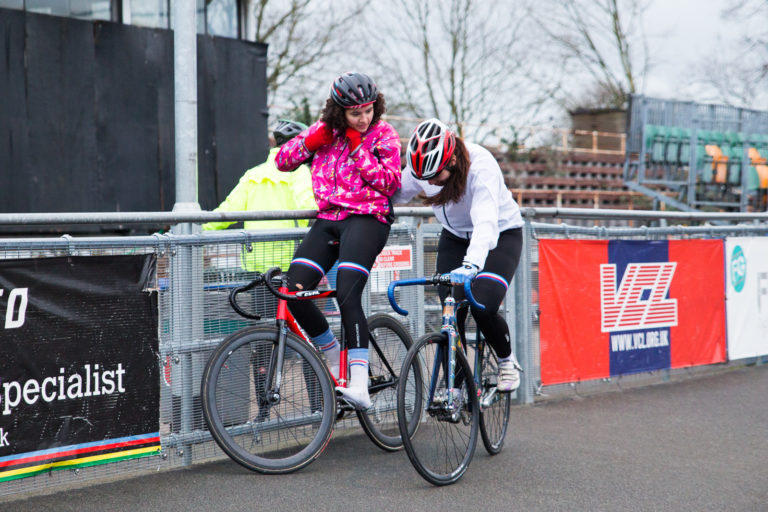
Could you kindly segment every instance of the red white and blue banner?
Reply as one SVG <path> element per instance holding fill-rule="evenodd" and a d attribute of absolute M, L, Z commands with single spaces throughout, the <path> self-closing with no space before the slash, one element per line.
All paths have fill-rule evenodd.
<path fill-rule="evenodd" d="M 726 257 L 728 340 L 728 359 L 738 359 L 768 355 L 768 237 L 728 237 L 725 246 Z"/>
<path fill-rule="evenodd" d="M 623 241 L 542 239 L 539 243 L 539 279 L 541 378 L 543 385 L 574 382 L 663 369 L 725 362 L 726 343 L 723 240 Z"/>
<path fill-rule="evenodd" d="M 147 288 L 152 279 L 155 262 L 153 256 L 96 256 L 0 260 L 0 482 L 29 476 L 57 469 L 69 469 L 152 455 L 159 453 L 159 384 L 157 303 Z"/>

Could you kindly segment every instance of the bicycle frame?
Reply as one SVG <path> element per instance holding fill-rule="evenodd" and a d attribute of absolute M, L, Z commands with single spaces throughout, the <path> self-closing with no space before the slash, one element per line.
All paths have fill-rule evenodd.
<path fill-rule="evenodd" d="M 232 290 L 228 299 L 232 308 L 243 317 L 259 320 L 261 316 L 244 311 L 237 303 L 237 294 L 264 284 L 278 300 L 274 323 L 246 327 L 226 338 L 214 351 L 205 368 L 201 394 L 205 401 L 203 411 L 218 445 L 237 462 L 252 470 L 267 473 L 289 472 L 304 466 L 322 452 L 333 430 L 329 417 L 341 418 L 350 411 L 355 412 L 366 435 L 379 447 L 387 451 L 395 451 L 402 448 L 395 401 L 400 365 L 395 363 L 411 348 L 412 341 L 404 326 L 389 315 L 379 313 L 369 316 L 369 347 L 375 351 L 373 362 L 368 368 L 368 388 L 372 403 L 370 408 L 362 409 L 338 390 L 348 386 L 349 358 L 342 324 L 339 373 L 336 377 L 328 371 L 328 363 L 320 355 L 320 351 L 302 330 L 288 307 L 288 300 L 308 300 L 336 297 L 335 289 L 289 291 L 287 277 L 275 266 L 245 285 Z M 258 412 L 256 418 L 236 427 L 244 429 L 235 433 L 220 411 L 220 395 L 237 401 L 247 400 L 249 413 Z M 261 433 L 277 430 L 275 452 L 243 444 L 237 435 L 249 433 L 259 440 Z M 279 437 L 280 430 L 317 424 L 316 430 L 298 435 L 286 434 L 295 441 L 296 452 L 281 458 L 280 453 L 286 449 Z M 235 377 L 251 384 L 246 396 L 241 389 L 235 391 L 222 376 L 231 374 L 232 370 L 238 373 Z M 248 360 L 247 381 L 239 361 Z M 294 364 L 294 351 L 300 365 Z M 308 443 L 303 445 L 306 434 Z M 335 406 L 335 415 L 330 409 Z"/>
<path fill-rule="evenodd" d="M 439 363 L 444 365 L 444 374 L 448 376 L 446 384 L 448 389 L 455 389 L 456 350 L 460 349 L 467 353 L 467 340 L 462 340 L 461 334 L 457 324 L 456 311 L 469 303 L 481 310 L 486 309 L 483 305 L 476 302 L 471 291 L 471 281 L 465 281 L 464 288 L 466 299 L 457 303 L 452 294 L 452 288 L 444 302 L 442 312 L 441 333 L 446 335 L 448 342 L 445 348 L 441 345 L 437 347 L 429 389 L 428 404 L 433 402 L 435 392 L 438 386 L 437 380 Z M 420 278 L 391 282 L 388 289 L 388 298 L 394 310 L 405 317 L 409 312 L 398 306 L 393 293 L 396 287 L 401 286 L 451 284 L 450 274 L 437 274 L 429 278 Z M 473 378 L 480 393 L 480 357 L 476 356 L 473 367 Z M 447 403 L 449 411 L 457 411 L 454 394 L 450 392 Z M 476 351 L 481 354 L 485 341 L 478 336 Z M 490 399 L 495 395 L 495 391 L 488 397 L 484 397 L 485 406 L 490 405 Z M 443 350 L 447 350 L 447 354 L 443 354 Z"/>
<path fill-rule="evenodd" d="M 448 377 L 446 385 L 449 390 L 455 389 L 455 351 L 458 349 L 465 350 L 457 325 L 455 313 L 457 308 L 462 304 L 457 305 L 454 298 L 449 295 L 446 299 L 443 307 L 441 332 L 447 336 L 448 344 L 444 349 L 442 345 L 437 347 L 436 357 L 433 366 L 432 378 L 430 384 L 428 399 L 428 404 L 432 404 L 434 400 L 434 394 L 438 384 L 437 379 L 439 374 L 438 365 L 443 364 L 444 372 Z M 449 393 L 448 398 L 448 409 L 452 412 L 456 410 L 454 393 Z M 447 354 L 442 354 L 443 350 L 447 350 Z"/>
<path fill-rule="evenodd" d="M 278 351 L 273 356 L 273 364 L 269 365 L 266 382 L 274 382 L 275 389 L 269 390 L 268 400 L 276 399 L 282 379 L 281 371 L 283 366 L 285 347 L 285 341 L 288 331 L 292 332 L 314 350 L 317 350 L 315 346 L 302 330 L 287 306 L 287 300 L 313 300 L 336 297 L 337 290 L 333 289 L 325 290 L 301 290 L 293 292 L 288 290 L 286 274 L 280 274 L 280 285 L 276 290 L 272 281 L 276 274 L 281 273 L 280 268 L 274 267 L 259 275 L 248 285 L 234 289 L 230 294 L 229 302 L 237 313 L 244 317 L 259 320 L 259 315 L 247 313 L 237 304 L 236 299 L 237 294 L 251 289 L 257 286 L 266 286 L 278 299 L 277 310 L 275 320 L 279 333 Z M 331 375 L 334 386 L 346 387 L 348 374 L 348 356 L 346 344 L 342 335 L 339 368 L 339 375 L 338 379 Z"/>

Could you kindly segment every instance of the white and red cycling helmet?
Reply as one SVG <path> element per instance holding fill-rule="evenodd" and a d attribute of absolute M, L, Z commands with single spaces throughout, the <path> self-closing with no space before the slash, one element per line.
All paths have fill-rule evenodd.
<path fill-rule="evenodd" d="M 456 139 L 454 133 L 447 128 L 443 123 L 433 118 L 421 122 L 416 128 L 410 138 L 406 154 L 406 162 L 415 178 L 421 180 L 428 180 L 439 174 L 450 159 L 456 146 Z"/>

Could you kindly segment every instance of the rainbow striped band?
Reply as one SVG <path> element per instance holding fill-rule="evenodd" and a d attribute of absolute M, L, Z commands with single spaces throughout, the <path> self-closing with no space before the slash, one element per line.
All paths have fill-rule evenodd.
<path fill-rule="evenodd" d="M 338 266 L 338 270 L 346 269 L 353 270 L 357 271 L 369 276 L 369 272 L 366 268 L 361 265 L 355 263 L 349 262 L 340 262 Z"/>
<path fill-rule="evenodd" d="M 482 272 L 477 275 L 475 279 L 489 279 L 498 282 L 504 286 L 505 290 L 508 288 L 508 284 L 506 280 L 501 276 L 493 273 L 487 272 Z"/>
<path fill-rule="evenodd" d="M 159 432 L 149 433 L 58 447 L 0 457 L 0 482 L 8 481 L 35 475 L 54 470 L 78 468 L 160 454 L 161 449 Z"/>

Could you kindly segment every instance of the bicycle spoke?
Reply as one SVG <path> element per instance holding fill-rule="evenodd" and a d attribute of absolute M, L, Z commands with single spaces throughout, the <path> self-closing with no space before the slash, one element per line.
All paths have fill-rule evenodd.
<path fill-rule="evenodd" d="M 367 411 L 357 411 L 361 426 L 372 441 L 384 450 L 391 451 L 400 449 L 402 445 L 398 423 L 397 402 L 397 387 L 403 362 L 412 343 L 405 327 L 389 315 L 377 314 L 368 319 L 370 335 L 369 344 L 369 389 L 372 405 Z M 409 414 L 414 430 L 418 425 L 418 420 Z"/>
<path fill-rule="evenodd" d="M 506 435 L 510 413 L 511 399 L 509 393 L 500 393 L 496 392 L 491 402 L 481 410 L 480 421 L 480 430 L 483 443 L 488 453 L 492 455 L 497 454 L 501 451 Z M 496 355 L 487 343 L 482 342 L 478 344 L 476 356 L 480 358 L 480 388 L 481 393 L 480 402 L 483 403 L 488 393 L 494 391 L 497 383 L 498 367 L 498 361 Z"/>
<path fill-rule="evenodd" d="M 405 397 L 408 391 L 415 391 L 416 396 L 420 398 L 422 423 L 415 435 L 404 443 L 410 459 L 414 466 L 424 478 L 437 486 L 456 482 L 467 469 L 477 442 L 478 418 L 476 395 L 473 379 L 463 379 L 461 394 L 454 401 L 458 400 L 461 408 L 458 415 L 455 411 L 449 408 L 449 393 L 445 392 L 447 378 L 445 374 L 445 364 L 434 364 L 444 351 L 441 347 L 446 341 L 443 335 L 428 335 L 419 340 L 410 351 L 405 363 L 407 371 L 411 372 L 418 368 L 425 373 L 420 380 L 421 384 L 420 389 L 408 390 L 408 381 L 402 382 L 398 389 L 398 408 L 404 407 Z M 459 368 L 466 375 L 470 374 L 468 364 L 462 354 L 456 361 Z M 436 388 L 430 404 L 430 389 L 434 384 Z"/>
<path fill-rule="evenodd" d="M 202 393 L 203 411 L 214 440 L 235 461 L 252 470 L 270 473 L 281 473 L 295 471 L 312 461 L 326 445 L 333 429 L 335 413 L 335 397 L 323 363 L 309 346 L 291 335 L 286 340 L 286 348 L 281 375 L 281 386 L 279 390 L 273 390 L 274 382 L 266 382 L 267 376 L 276 373 L 270 370 L 275 361 L 272 352 L 278 338 L 275 328 L 255 327 L 239 331 L 226 340 L 214 351 L 204 373 Z"/>

